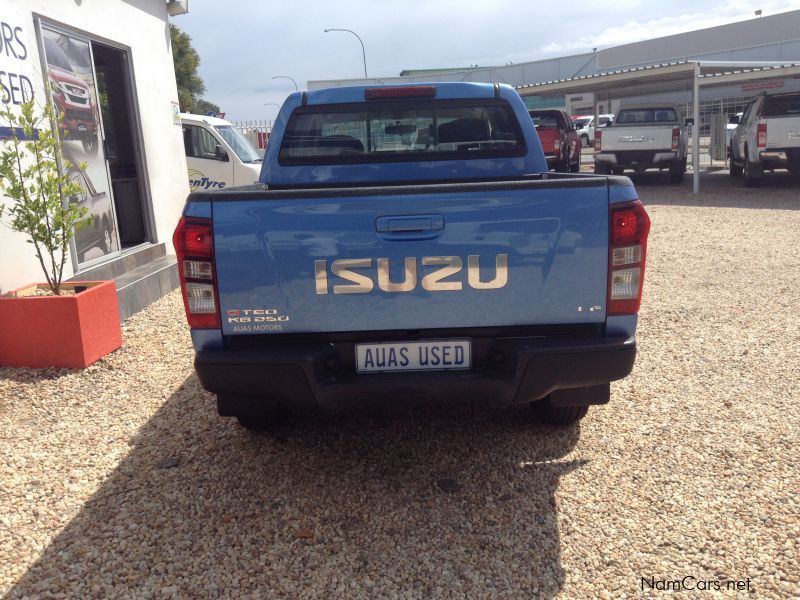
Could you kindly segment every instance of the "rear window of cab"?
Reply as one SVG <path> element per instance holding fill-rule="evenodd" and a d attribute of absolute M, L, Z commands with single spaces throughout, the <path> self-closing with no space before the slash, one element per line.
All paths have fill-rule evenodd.
<path fill-rule="evenodd" d="M 677 121 L 678 118 L 674 109 L 670 107 L 665 107 L 661 108 L 637 109 L 622 109 L 617 116 L 616 124 L 635 123 L 653 123 Z"/>
<path fill-rule="evenodd" d="M 794 95 L 772 96 L 766 97 L 762 111 L 762 116 L 766 117 L 787 116 L 795 116 L 800 115 L 800 94 Z"/>
<path fill-rule="evenodd" d="M 524 138 L 511 108 L 504 100 L 485 101 L 403 100 L 405 101 L 309 106 L 296 109 L 290 118 L 281 143 L 278 160 L 281 165 L 300 165 L 442 160 L 520 156 L 526 153 Z"/>

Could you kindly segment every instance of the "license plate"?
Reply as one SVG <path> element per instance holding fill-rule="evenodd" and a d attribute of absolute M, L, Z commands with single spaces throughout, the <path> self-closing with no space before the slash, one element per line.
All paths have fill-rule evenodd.
<path fill-rule="evenodd" d="M 451 339 L 449 340 L 431 340 L 423 341 L 362 344 L 356 344 L 356 364 L 358 372 L 422 371 L 427 370 L 462 370 L 471 368 L 471 342 L 467 339 Z"/>
<path fill-rule="evenodd" d="M 81 132 L 85 132 L 87 131 L 87 127 L 84 125 L 79 125 L 78 127 L 78 131 Z"/>

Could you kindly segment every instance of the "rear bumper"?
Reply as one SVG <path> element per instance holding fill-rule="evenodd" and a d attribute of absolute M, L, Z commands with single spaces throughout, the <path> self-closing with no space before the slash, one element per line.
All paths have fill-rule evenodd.
<path fill-rule="evenodd" d="M 618 151 L 616 152 L 600 152 L 595 154 L 595 161 L 598 162 L 616 166 L 645 168 L 665 166 L 669 165 L 677 159 L 677 153 L 673 151 L 656 151 L 652 152 L 632 151 Z"/>
<path fill-rule="evenodd" d="M 571 337 L 473 339 L 473 368 L 468 371 L 357 374 L 353 365 L 353 343 L 302 342 L 264 350 L 206 350 L 196 352 L 195 368 L 203 387 L 225 399 L 220 405 L 220 412 L 229 416 L 258 412 L 272 400 L 293 408 L 338 410 L 388 400 L 393 404 L 405 402 L 424 403 L 464 399 L 474 399 L 506 404 L 540 399 L 557 390 L 571 390 L 593 386 L 605 386 L 606 394 L 554 394 L 553 403 L 574 404 L 602 403 L 608 400 L 606 383 L 626 377 L 632 371 L 636 353 L 635 339 L 622 337 L 578 338 Z"/>
<path fill-rule="evenodd" d="M 759 158 L 764 168 L 768 169 L 773 168 L 777 168 L 800 167 L 800 148 L 768 148 L 759 152 Z"/>
<path fill-rule="evenodd" d="M 76 118 L 74 117 L 62 119 L 61 124 L 62 129 L 78 135 L 91 134 L 97 134 L 97 124 L 90 116 L 85 119 Z"/>

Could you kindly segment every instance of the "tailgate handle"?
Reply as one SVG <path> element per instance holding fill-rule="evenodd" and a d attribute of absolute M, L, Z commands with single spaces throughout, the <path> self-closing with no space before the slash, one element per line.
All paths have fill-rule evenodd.
<path fill-rule="evenodd" d="M 444 219 L 443 215 L 413 215 L 409 216 L 384 216 L 376 218 L 376 230 L 380 233 L 399 233 L 442 230 L 444 227 Z"/>

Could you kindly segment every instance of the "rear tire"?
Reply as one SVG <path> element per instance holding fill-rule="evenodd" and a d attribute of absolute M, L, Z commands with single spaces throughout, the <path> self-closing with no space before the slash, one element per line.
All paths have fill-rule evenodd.
<path fill-rule="evenodd" d="M 252 432 L 257 433 L 268 432 L 273 431 L 286 422 L 289 412 L 279 407 L 277 407 L 269 413 L 263 414 L 257 414 L 239 415 L 236 417 L 239 425 Z"/>
<path fill-rule="evenodd" d="M 733 150 L 731 145 L 728 150 L 729 164 L 729 175 L 733 177 L 742 176 L 743 168 L 734 162 L 734 157 Z"/>
<path fill-rule="evenodd" d="M 580 151 L 578 151 L 578 154 L 574 163 L 574 164 L 570 165 L 569 171 L 573 173 L 577 173 L 580 172 L 581 162 L 581 158 Z"/>
<path fill-rule="evenodd" d="M 271 428 L 272 423 L 268 417 L 256 415 L 241 415 L 236 417 L 240 426 L 253 432 L 257 433 L 266 431 Z"/>
<path fill-rule="evenodd" d="M 595 174 L 606 175 L 610 174 L 610 168 L 608 164 L 602 163 L 597 163 L 596 161 L 594 168 Z"/>
<path fill-rule="evenodd" d="M 746 187 L 755 187 L 760 186 L 763 174 L 763 172 L 752 163 L 748 158 L 748 153 L 747 148 L 745 148 L 744 167 L 743 174 L 744 172 L 744 182 Z M 758 174 L 754 173 L 758 170 Z"/>
<path fill-rule="evenodd" d="M 97 134 L 93 135 L 86 135 L 81 139 L 82 145 L 84 152 L 91 155 L 95 155 L 98 149 Z"/>
<path fill-rule="evenodd" d="M 104 252 L 104 254 L 108 254 L 112 252 L 113 244 L 111 229 L 106 219 L 103 224 L 103 238 L 102 245 Z"/>
<path fill-rule="evenodd" d="M 262 432 L 276 429 L 286 421 L 290 414 L 289 410 L 276 399 L 252 396 L 243 396 L 224 394 L 217 394 L 217 407 L 219 415 L 225 417 L 235 417 L 241 426 L 253 432 Z"/>
<path fill-rule="evenodd" d="M 669 178 L 671 183 L 680 183 L 684 181 L 684 176 L 685 168 L 681 162 L 674 162 L 670 165 L 669 172 Z"/>
<path fill-rule="evenodd" d="M 552 425 L 563 426 L 570 425 L 579 421 L 588 414 L 588 406 L 553 406 L 549 396 L 534 404 L 536 414 L 541 420 Z"/>

